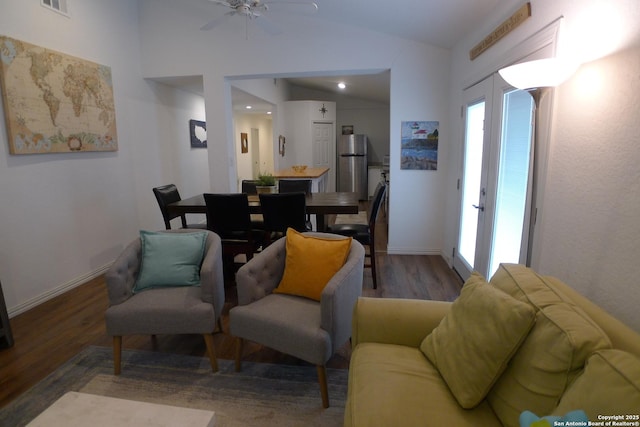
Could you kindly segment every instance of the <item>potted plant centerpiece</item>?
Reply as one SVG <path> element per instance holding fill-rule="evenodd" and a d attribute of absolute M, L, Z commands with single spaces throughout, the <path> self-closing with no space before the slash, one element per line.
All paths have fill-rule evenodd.
<path fill-rule="evenodd" d="M 266 172 L 263 172 L 259 174 L 256 186 L 257 193 L 276 193 L 276 180 L 274 176 L 270 173 Z"/>

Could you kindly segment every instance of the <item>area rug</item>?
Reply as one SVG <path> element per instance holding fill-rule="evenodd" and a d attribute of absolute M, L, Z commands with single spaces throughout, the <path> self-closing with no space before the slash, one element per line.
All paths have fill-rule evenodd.
<path fill-rule="evenodd" d="M 125 399 L 215 411 L 216 417 L 216 427 L 257 426 L 342 426 L 347 386 L 348 370 L 327 369 L 328 386 L 331 407 L 323 410 L 315 366 L 310 365 L 298 366 L 243 362 L 241 372 L 235 373 L 233 361 L 219 360 L 219 372 L 214 374 L 206 358 L 145 351 L 123 351 L 122 372 L 118 377 L 113 375 L 112 349 L 103 347 L 88 347 L 6 407 L 0 410 L 0 426 L 24 426 L 69 390 Z"/>

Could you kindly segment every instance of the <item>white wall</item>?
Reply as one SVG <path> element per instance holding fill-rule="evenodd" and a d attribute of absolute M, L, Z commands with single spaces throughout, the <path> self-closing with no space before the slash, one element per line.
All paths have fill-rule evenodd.
<path fill-rule="evenodd" d="M 640 129 L 640 45 L 584 65 L 575 76 L 557 92 L 556 120 L 550 155 L 545 206 L 540 233 L 540 254 L 536 264 L 542 272 L 563 278 L 581 292 L 634 328 L 640 331 L 640 315 L 638 309 L 640 298 L 636 263 L 640 254 L 640 152 L 638 148 Z"/>
<path fill-rule="evenodd" d="M 206 120 L 204 100 L 202 96 L 159 83 L 149 82 L 149 86 L 154 96 L 155 102 L 154 108 L 157 121 L 154 139 L 149 141 L 152 145 L 149 149 L 158 152 L 160 163 L 146 165 L 156 173 L 146 174 L 138 178 L 142 183 L 138 197 L 140 211 L 144 212 L 140 219 L 142 226 L 154 229 L 164 228 L 161 215 L 151 188 L 172 183 L 177 186 L 182 198 L 205 192 L 209 190 L 209 170 L 207 150 L 203 148 L 192 148 L 190 144 L 189 120 L 193 119 L 202 121 Z M 192 214 L 187 219 L 189 223 L 206 222 L 205 215 Z M 173 219 L 172 226 L 180 227 L 180 219 Z M 140 153 L 143 160 L 146 154 Z"/>
<path fill-rule="evenodd" d="M 188 122 L 171 125 L 166 120 L 176 120 L 179 115 L 192 116 L 185 111 L 193 109 L 196 118 L 204 118 L 203 104 L 174 90 L 143 79 L 140 71 L 138 25 L 138 7 L 135 1 L 119 0 L 106 2 L 95 0 L 69 3 L 71 19 L 42 8 L 38 1 L 0 0 L 0 31 L 4 35 L 106 65 L 112 69 L 119 148 L 118 152 L 15 156 L 9 154 L 3 111 L 0 120 L 0 194 L 3 200 L 0 212 L 0 277 L 10 315 L 14 315 L 103 271 L 141 228 L 164 228 L 151 187 L 171 180 L 186 186 L 185 193 L 209 187 L 207 158 L 202 162 L 192 159 L 188 161 L 191 172 L 185 172 L 180 157 L 191 155 L 182 152 L 183 148 L 166 149 L 170 143 L 188 144 Z M 180 142 L 175 129 L 182 129 L 186 135 Z M 202 185 L 188 186 L 195 181 L 201 181 Z"/>
<path fill-rule="evenodd" d="M 345 70 L 350 71 L 391 70 L 390 141 L 391 165 L 393 180 L 391 191 L 389 253 L 441 253 L 444 210 L 443 188 L 450 142 L 448 130 L 450 56 L 447 50 L 363 30 L 353 26 L 332 25 L 319 22 L 312 17 L 272 16 L 285 33 L 274 37 L 259 32 L 257 27 L 250 27 L 249 40 L 244 38 L 244 22 L 230 19 L 207 33 L 198 29 L 210 19 L 211 8 L 196 2 L 185 2 L 180 7 L 151 0 L 141 0 L 142 73 L 148 77 L 159 77 L 200 74 L 204 75 L 205 97 L 209 135 L 210 186 L 217 191 L 229 191 L 235 188 L 236 164 L 228 78 L 247 76 L 254 78 Z M 400 171 L 399 166 L 400 144 L 400 124 L 401 120 L 438 120 L 442 126 L 439 171 Z M 274 133 L 279 134 L 281 123 L 274 120 Z M 167 60 L 167 52 L 171 52 L 171 61 Z"/>
<path fill-rule="evenodd" d="M 569 43 L 568 51 L 579 54 L 584 61 L 603 57 L 584 65 L 572 79 L 555 90 L 551 130 L 545 130 L 549 135 L 549 155 L 545 161 L 546 175 L 542 182 L 544 190 L 535 241 L 533 267 L 543 274 L 550 274 L 560 278 L 634 328 L 640 331 L 640 316 L 636 307 L 640 299 L 640 289 L 635 281 L 640 225 L 637 219 L 640 208 L 640 165 L 637 147 L 637 136 L 640 132 L 639 98 L 640 84 L 638 77 L 640 50 L 640 9 L 636 0 L 619 0 L 608 2 L 559 0 L 554 2 L 532 0 L 533 16 L 520 27 L 473 62 L 468 59 L 468 50 L 512 13 L 513 9 L 505 10 L 489 23 L 456 45 L 453 51 L 453 74 L 451 116 L 454 123 L 453 150 L 456 158 L 461 158 L 462 125 L 459 115 L 463 87 L 489 71 L 494 71 L 504 64 L 505 55 L 516 45 L 561 16 L 566 20 L 560 44 Z M 450 187 L 447 191 L 445 241 L 445 254 L 450 254 L 456 240 L 457 191 Z M 449 181 L 454 181 L 460 171 L 454 161 Z M 592 8 L 604 4 L 612 9 L 591 13 Z M 591 15 L 598 18 L 595 23 L 589 21 Z M 580 33 L 580 28 L 588 28 L 588 33 Z"/>

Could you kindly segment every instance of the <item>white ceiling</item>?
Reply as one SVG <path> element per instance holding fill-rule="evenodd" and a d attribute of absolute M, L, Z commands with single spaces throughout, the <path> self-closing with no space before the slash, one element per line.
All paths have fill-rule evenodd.
<path fill-rule="evenodd" d="M 499 4 L 514 3 L 507 0 L 349 0 L 315 0 L 318 5 L 317 15 L 319 19 L 348 24 L 446 48 L 450 48 L 478 24 L 485 21 Z"/>
<path fill-rule="evenodd" d="M 318 7 L 317 11 L 302 3 L 311 3 L 311 0 L 258 0 L 270 7 L 264 14 L 270 24 L 261 28 L 267 32 L 272 29 L 287 33 L 287 28 L 278 28 L 278 16 L 283 15 L 304 15 L 316 20 L 345 24 L 421 42 L 445 48 L 450 48 L 478 24 L 486 21 L 498 6 L 507 4 L 520 5 L 527 0 L 342 0 L 314 0 Z M 218 25 L 227 18 L 223 17 L 230 9 L 211 0 L 190 0 L 197 3 L 202 15 L 209 14 Z M 225 0 L 232 4 L 247 0 Z"/>
<path fill-rule="evenodd" d="M 515 3 L 519 0 L 319 0 L 314 0 L 319 7 L 312 18 L 352 25 L 416 41 L 427 43 L 449 49 L 479 23 L 488 19 L 498 5 Z M 389 74 L 387 72 L 373 75 L 308 77 L 287 79 L 290 84 L 318 90 L 338 91 L 336 86 L 339 81 L 343 81 L 347 84 L 346 95 L 377 102 L 389 103 Z M 261 100 L 234 88 L 232 94 L 234 109 L 239 110 L 248 104 L 254 105 L 254 111 L 261 111 L 271 108 Z M 164 83 L 198 93 L 202 93 L 202 77 L 195 76 L 159 80 Z M 271 5 L 266 13 L 272 16 L 290 11 L 300 6 L 285 0 L 264 0 Z M 213 17 L 222 16 L 228 11 L 224 6 L 200 3 L 202 7 L 210 7 Z"/>

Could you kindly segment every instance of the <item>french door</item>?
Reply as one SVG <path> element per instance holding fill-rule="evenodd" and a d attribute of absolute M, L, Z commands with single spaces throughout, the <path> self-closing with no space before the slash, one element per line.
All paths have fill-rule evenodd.
<path fill-rule="evenodd" d="M 532 171 L 533 99 L 528 92 L 511 88 L 497 73 L 464 91 L 464 106 L 462 112 L 464 123 L 464 144 L 462 173 L 459 186 L 460 212 L 457 247 L 454 251 L 454 267 L 465 280 L 475 270 L 487 277 L 491 276 L 501 262 L 523 263 L 527 255 L 530 214 Z"/>

